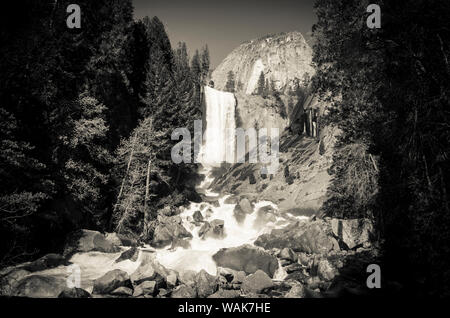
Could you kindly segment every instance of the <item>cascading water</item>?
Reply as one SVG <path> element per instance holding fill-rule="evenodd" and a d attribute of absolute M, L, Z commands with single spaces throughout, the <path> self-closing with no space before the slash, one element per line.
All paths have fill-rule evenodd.
<path fill-rule="evenodd" d="M 245 244 L 252 244 L 258 236 L 269 231 L 278 225 L 283 224 L 285 218 L 278 216 L 262 225 L 259 219 L 257 211 L 262 207 L 269 206 L 275 211 L 279 210 L 273 202 L 263 201 L 257 202 L 253 208 L 253 213 L 247 215 L 244 221 L 239 223 L 234 216 L 233 212 L 236 204 L 226 204 L 225 202 L 228 196 L 220 197 L 220 194 L 211 192 L 208 188 L 212 181 L 209 175 L 210 168 L 225 162 L 234 162 L 235 148 L 235 112 L 236 102 L 234 94 L 217 90 L 209 87 L 205 87 L 206 121 L 206 127 L 204 135 L 204 140 L 200 153 L 200 161 L 205 168 L 200 173 L 205 174 L 205 179 L 199 187 L 208 197 L 217 197 L 219 206 L 215 206 L 207 202 L 200 203 L 193 203 L 181 213 L 184 227 L 191 232 L 193 236 L 189 249 L 184 249 L 180 247 L 175 250 L 158 250 L 157 255 L 158 262 L 167 267 L 179 271 L 190 270 L 199 271 L 203 269 L 214 275 L 217 269 L 212 257 L 219 249 L 239 246 Z M 219 238 L 212 237 L 200 238 L 199 231 L 202 225 L 197 222 L 193 222 L 193 215 L 196 211 L 200 211 L 205 222 L 216 220 L 224 221 L 224 236 Z M 278 277 L 283 275 L 279 272 Z"/>
<path fill-rule="evenodd" d="M 236 100 L 233 93 L 225 92 L 206 86 L 204 91 L 205 95 L 206 112 L 205 116 L 206 120 L 206 128 L 204 134 L 204 142 L 201 148 L 200 155 L 200 162 L 205 165 L 210 166 L 216 166 L 223 162 L 233 163 L 235 152 L 235 139 L 234 134 L 236 126 L 235 123 L 235 114 Z"/>
<path fill-rule="evenodd" d="M 199 271 L 203 269 L 213 275 L 218 271 L 212 256 L 222 248 L 236 247 L 246 244 L 253 244 L 259 235 L 266 233 L 275 228 L 279 228 L 292 221 L 293 218 L 301 219 L 306 217 L 295 217 L 289 214 L 280 214 L 276 205 L 268 201 L 261 201 L 254 204 L 252 213 L 246 215 L 245 220 L 239 223 L 234 216 L 234 209 L 236 205 L 224 203 L 230 195 L 223 196 L 210 190 L 209 186 L 213 180 L 209 173 L 213 167 L 233 157 L 235 152 L 234 134 L 229 134 L 227 129 L 235 130 L 235 110 L 236 102 L 233 94 L 219 91 L 206 86 L 205 90 L 206 110 L 206 129 L 204 135 L 204 142 L 200 151 L 203 168 L 200 173 L 205 175 L 205 179 L 199 186 L 199 191 L 211 199 L 217 200 L 219 204 L 214 205 L 209 202 L 191 203 L 180 215 L 184 226 L 192 235 L 189 248 L 178 247 L 174 249 L 167 248 L 155 249 L 148 246 L 144 249 L 151 250 L 155 255 L 157 260 L 165 267 L 182 272 L 188 270 Z M 119 257 L 120 253 L 109 254 L 98 252 L 89 252 L 85 253 L 77 253 L 71 258 L 71 262 L 79 266 L 82 274 L 82 287 L 91 292 L 93 284 L 93 280 L 114 269 L 122 269 L 130 274 L 136 270 L 140 263 L 144 253 L 141 252 L 139 257 L 136 261 L 126 260 L 119 262 L 114 261 Z M 222 220 L 224 225 L 224 235 L 219 238 L 215 237 L 200 238 L 199 231 L 204 222 L 194 222 L 193 215 L 196 211 L 200 211 L 204 221 Z M 66 266 L 60 266 L 56 268 L 39 272 L 40 275 L 67 278 L 70 272 Z M 267 219 L 257 210 L 268 205 L 273 212 L 271 218 Z M 286 273 L 280 267 L 273 278 L 281 280 Z"/>

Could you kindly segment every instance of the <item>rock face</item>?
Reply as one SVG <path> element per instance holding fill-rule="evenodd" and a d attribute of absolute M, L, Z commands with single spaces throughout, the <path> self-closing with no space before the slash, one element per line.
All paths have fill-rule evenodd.
<path fill-rule="evenodd" d="M 262 270 L 272 278 L 278 266 L 278 261 L 276 258 L 265 251 L 256 247 L 249 245 L 244 245 L 233 248 L 225 248 L 220 250 L 215 254 L 213 255 L 213 259 L 216 263 L 219 266 L 232 269 L 238 271 L 243 271 L 249 274 L 255 273 L 258 270 Z"/>
<path fill-rule="evenodd" d="M 255 40 L 249 41 L 241 45 L 228 55 L 212 74 L 212 79 L 217 89 L 224 90 L 227 80 L 227 75 L 229 71 L 233 71 L 236 83 L 242 83 L 242 91 L 247 94 L 251 94 L 256 90 L 259 77 L 262 71 L 267 79 L 272 80 L 278 89 L 282 89 L 293 82 L 296 78 L 302 80 L 307 72 L 311 77 L 314 73 L 314 69 L 311 65 L 312 59 L 312 50 L 306 42 L 301 33 L 297 32 L 290 32 L 276 35 L 269 35 Z"/>
<path fill-rule="evenodd" d="M 183 227 L 181 218 L 178 216 L 167 217 L 163 215 L 158 215 L 158 224 L 155 229 L 153 236 L 152 245 L 156 247 L 162 247 L 170 244 L 176 239 L 190 238 L 193 236 Z"/>
<path fill-rule="evenodd" d="M 87 230 L 83 229 L 73 233 L 68 236 L 64 250 L 63 256 L 66 257 L 78 252 L 84 252 L 97 251 L 107 253 L 115 253 L 120 251 L 120 248 L 116 245 L 107 240 L 104 235 L 99 232 L 95 231 Z"/>
<path fill-rule="evenodd" d="M 300 252 L 305 252 L 311 254 L 326 254 L 332 251 L 339 251 L 339 246 L 337 240 L 330 234 L 331 230 L 328 224 L 322 220 L 316 220 L 318 221 L 306 222 L 297 222 L 282 229 L 275 229 L 269 234 L 263 234 L 255 241 L 255 245 L 260 246 L 266 249 L 277 248 L 290 248 L 295 251 Z"/>
<path fill-rule="evenodd" d="M 129 275 L 125 272 L 121 270 L 117 269 L 109 272 L 94 281 L 93 293 L 98 294 L 108 294 L 120 287 L 132 287 Z"/>
<path fill-rule="evenodd" d="M 367 219 L 331 219 L 330 223 L 334 235 L 340 239 L 349 249 L 353 249 L 358 246 L 366 245 L 370 244 L 370 242 L 374 234 L 374 229 L 373 225 L 371 221 Z"/>
<path fill-rule="evenodd" d="M 270 201 L 278 205 L 277 214 L 289 213 L 294 216 L 306 216 L 317 215 L 327 197 L 327 190 L 329 186 L 331 177 L 328 172 L 333 161 L 334 145 L 340 133 L 339 129 L 325 125 L 320 132 L 320 140 L 302 135 L 283 133 L 280 138 L 279 166 L 275 174 L 268 178 L 261 175 L 260 171 L 264 165 L 260 163 L 252 164 L 247 162 L 243 164 L 235 164 L 216 178 L 212 184 L 212 190 L 216 192 L 225 192 L 237 194 L 251 194 L 256 201 Z M 238 221 L 244 219 L 246 215 L 237 205 L 234 215 Z M 249 118 L 259 117 L 262 110 L 258 109 L 248 114 Z M 290 181 L 285 177 L 285 167 L 289 167 L 289 173 Z M 250 174 L 256 178 L 256 183 L 252 184 L 249 179 Z M 268 127 L 265 123 L 259 127 Z M 252 96 L 256 98 L 261 96 Z"/>
<path fill-rule="evenodd" d="M 274 286 L 274 285 L 270 277 L 264 272 L 258 269 L 255 273 L 250 275 L 245 278 L 242 284 L 241 290 L 245 293 L 252 293 L 256 294 L 261 293 L 264 289 L 269 288 Z"/>

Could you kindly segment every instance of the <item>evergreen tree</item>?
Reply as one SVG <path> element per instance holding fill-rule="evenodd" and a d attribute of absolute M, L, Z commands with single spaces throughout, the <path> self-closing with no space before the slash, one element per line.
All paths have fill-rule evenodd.
<path fill-rule="evenodd" d="M 450 250 L 448 226 L 450 224 L 448 199 L 449 181 L 449 141 L 448 114 L 450 73 L 447 60 L 449 54 L 447 25 L 450 8 L 447 1 L 434 1 L 431 7 L 427 1 L 383 1 L 379 3 L 383 10 L 383 27 L 379 29 L 368 29 L 364 19 L 354 12 L 365 12 L 366 4 L 359 1 L 341 1 L 321 0 L 316 3 L 318 22 L 313 28 L 316 39 L 313 57 L 318 69 L 313 84 L 329 104 L 328 122 L 337 125 L 342 132 L 330 172 L 333 176 L 328 201 L 324 204 L 327 214 L 349 218 L 357 216 L 373 217 L 383 246 L 383 264 L 387 278 L 401 282 L 406 290 L 434 296 L 448 295 L 450 278 L 447 271 L 448 265 L 446 258 Z"/>
<path fill-rule="evenodd" d="M 200 56 L 198 50 L 196 50 L 195 53 L 192 58 L 191 65 L 191 69 L 194 80 L 200 85 L 201 81 L 202 71 L 202 65 Z"/>
<path fill-rule="evenodd" d="M 32 239 L 30 233 L 33 226 L 32 220 L 32 216 L 38 212 L 42 204 L 48 199 L 52 192 L 53 182 L 39 178 L 46 167 L 32 156 L 33 147 L 29 143 L 21 141 L 18 137 L 18 124 L 14 116 L 9 113 L 4 109 L 0 107 L 0 175 L 2 182 L 0 186 L 0 240 L 9 244 L 2 244 L 0 250 L 0 264 L 7 265 L 12 257 L 17 257 L 27 253 L 27 241 Z"/>
<path fill-rule="evenodd" d="M 206 46 L 202 49 L 201 60 L 201 64 L 202 78 L 202 82 L 203 86 L 206 82 L 206 80 L 209 76 L 210 64 L 210 58 L 209 49 L 207 45 L 204 45 Z"/>
<path fill-rule="evenodd" d="M 263 72 L 261 72 L 259 78 L 258 77 L 257 87 L 257 91 L 256 89 L 257 94 L 262 96 L 265 97 L 265 88 L 266 82 L 265 77 Z"/>
<path fill-rule="evenodd" d="M 66 120 L 62 122 L 55 122 L 53 126 L 55 135 L 58 141 L 53 157 L 53 162 L 59 168 L 58 172 L 64 181 L 60 186 L 59 194 L 69 199 L 77 208 L 88 216 L 94 216 L 93 222 L 100 222 L 103 218 L 100 207 L 104 207 L 105 187 L 108 183 L 108 173 L 111 166 L 112 158 L 106 146 L 106 141 L 108 129 L 104 114 L 106 107 L 93 98 L 83 93 L 76 101 L 69 103 L 63 108 Z"/>
<path fill-rule="evenodd" d="M 239 80 L 237 86 L 237 91 L 239 91 L 239 92 L 243 90 L 244 89 L 244 85 L 243 85 L 242 81 Z"/>
<path fill-rule="evenodd" d="M 226 81 L 225 91 L 230 92 L 235 92 L 235 79 L 233 71 L 229 71 L 227 75 L 227 83 Z"/>

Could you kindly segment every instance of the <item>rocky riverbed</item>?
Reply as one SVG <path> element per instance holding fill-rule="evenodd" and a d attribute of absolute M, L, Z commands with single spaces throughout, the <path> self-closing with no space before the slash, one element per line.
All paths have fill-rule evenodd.
<path fill-rule="evenodd" d="M 5 296 L 34 297 L 212 297 L 229 298 L 262 297 L 334 297 L 352 295 L 366 295 L 372 291 L 366 287 L 368 265 L 379 261 L 379 252 L 375 238 L 374 226 L 369 219 L 340 219 L 321 217 L 320 210 L 329 182 L 327 171 L 331 162 L 336 131 L 326 128 L 318 139 L 296 136 L 283 137 L 280 146 L 280 169 L 275 175 L 265 178 L 257 173 L 261 167 L 257 164 L 238 164 L 219 172 L 210 171 L 200 188 L 202 201 L 181 209 L 166 208 L 158 212 L 158 216 L 150 226 L 150 234 L 145 244 L 119 234 L 82 230 L 69 234 L 62 254 L 50 254 L 34 261 L 0 270 L 0 295 Z"/>
<path fill-rule="evenodd" d="M 258 237 L 254 244 L 221 249 L 212 256 L 217 268 L 216 274 L 212 275 L 204 269 L 196 272 L 191 270 L 178 271 L 165 267 L 158 261 L 157 252 L 154 248 L 138 246 L 137 242 L 113 233 L 105 235 L 96 231 L 83 230 L 73 234 L 68 240 L 63 255 L 49 254 L 35 261 L 4 269 L 0 273 L 1 296 L 38 297 L 171 297 L 177 298 L 208 297 L 230 298 L 261 297 L 329 297 L 344 295 L 365 295 L 370 291 L 365 285 L 367 265 L 377 260 L 378 255 L 377 248 L 371 244 L 373 228 L 368 220 L 356 220 L 320 219 L 312 218 L 302 222 L 298 221 L 280 229 L 275 229 Z M 70 286 L 75 274 L 78 267 L 80 279 L 79 286 Z M 283 272 L 282 276 L 276 277 L 276 272 Z"/>

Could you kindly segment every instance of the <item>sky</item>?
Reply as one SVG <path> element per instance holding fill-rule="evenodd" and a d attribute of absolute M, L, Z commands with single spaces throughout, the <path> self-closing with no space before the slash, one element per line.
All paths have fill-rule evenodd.
<path fill-rule="evenodd" d="M 316 18 L 313 9 L 314 0 L 209 0 L 133 0 L 135 20 L 147 16 L 158 16 L 165 26 L 173 47 L 180 41 L 186 42 L 191 56 L 195 49 L 201 49 L 206 43 L 209 47 L 211 58 L 211 67 L 215 68 L 232 50 L 244 42 L 268 34 L 293 31 L 299 31 L 309 40 L 312 25 L 316 22 Z"/>

